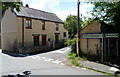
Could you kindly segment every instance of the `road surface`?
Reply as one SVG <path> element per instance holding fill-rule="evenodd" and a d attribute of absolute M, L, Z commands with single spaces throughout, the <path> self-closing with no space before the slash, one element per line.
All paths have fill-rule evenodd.
<path fill-rule="evenodd" d="M 14 57 L 0 52 L 0 66 L 2 66 L 2 72 L 0 69 L 0 73 L 3 75 L 7 75 L 9 74 L 11 75 L 22 74 L 22 72 L 27 71 L 31 71 L 31 75 L 102 75 L 104 74 L 100 73 L 90 70 L 83 68 L 79 67 L 81 68 L 75 67 L 67 66 L 62 63 L 62 61 L 66 59 L 68 52 L 69 54 L 70 48 L 68 47 L 66 47 L 58 50 L 45 53 L 43 53 L 31 56 L 23 57 Z"/>

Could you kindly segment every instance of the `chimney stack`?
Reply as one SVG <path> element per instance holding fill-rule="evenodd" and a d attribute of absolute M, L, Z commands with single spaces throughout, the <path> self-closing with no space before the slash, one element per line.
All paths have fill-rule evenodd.
<path fill-rule="evenodd" d="M 29 5 L 27 3 L 26 6 L 27 7 L 29 8 Z"/>

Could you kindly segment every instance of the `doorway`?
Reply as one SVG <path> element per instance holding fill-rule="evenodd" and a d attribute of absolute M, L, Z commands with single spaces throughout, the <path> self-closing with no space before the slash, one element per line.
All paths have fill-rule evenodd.
<path fill-rule="evenodd" d="M 46 35 L 43 35 L 42 38 L 42 45 L 46 45 Z"/>
<path fill-rule="evenodd" d="M 39 46 L 39 36 L 33 36 L 34 38 L 34 46 Z"/>
<path fill-rule="evenodd" d="M 55 43 L 58 43 L 59 41 L 59 35 L 55 35 Z"/>

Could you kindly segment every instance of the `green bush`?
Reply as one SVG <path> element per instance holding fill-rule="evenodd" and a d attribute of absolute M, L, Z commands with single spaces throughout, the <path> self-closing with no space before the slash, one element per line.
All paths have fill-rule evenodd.
<path fill-rule="evenodd" d="M 72 52 L 68 55 L 68 59 L 75 59 L 76 57 L 76 53 L 72 53 Z"/>
<path fill-rule="evenodd" d="M 71 63 L 76 66 L 80 66 L 80 62 L 79 64 L 77 60 L 72 60 Z"/>
<path fill-rule="evenodd" d="M 65 43 L 66 45 L 71 46 L 72 51 L 70 52 L 72 53 L 76 53 L 76 38 L 72 38 L 74 39 L 70 39 L 66 42 Z"/>

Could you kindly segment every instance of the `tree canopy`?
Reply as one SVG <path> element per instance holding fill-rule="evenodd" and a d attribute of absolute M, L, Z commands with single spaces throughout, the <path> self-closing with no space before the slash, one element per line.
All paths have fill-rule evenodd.
<path fill-rule="evenodd" d="M 12 10 L 15 9 L 18 11 L 20 11 L 20 7 L 22 3 L 20 2 L 2 2 L 2 12 L 3 12 L 9 8 L 9 7 L 14 8 L 10 10 L 14 11 Z"/>
<path fill-rule="evenodd" d="M 66 19 L 64 25 L 64 27 L 68 30 L 69 34 L 69 37 L 72 38 L 76 35 L 77 31 L 77 21 L 78 23 L 77 18 L 78 20 L 77 16 L 73 15 L 69 15 Z"/>
<path fill-rule="evenodd" d="M 120 32 L 120 25 L 119 27 L 120 23 L 120 2 L 94 2 L 93 5 L 94 3 L 94 7 L 92 13 L 93 16 L 98 18 L 104 21 L 108 24 L 115 26 L 117 30 L 117 32 Z"/>

